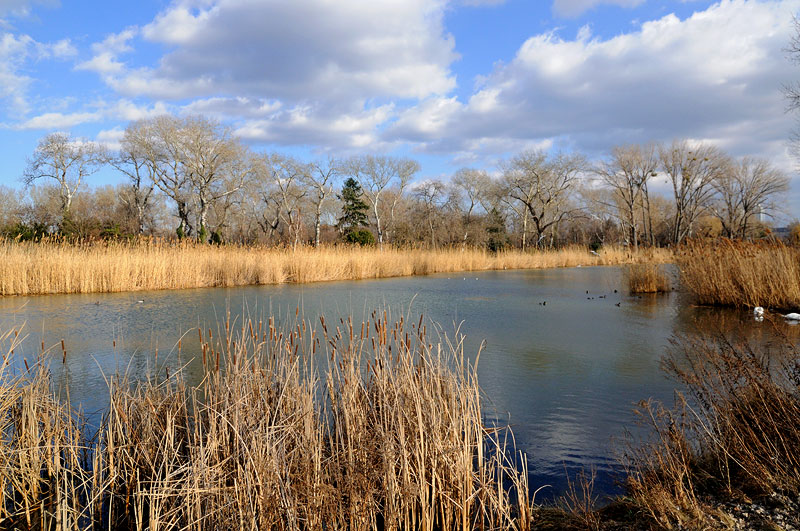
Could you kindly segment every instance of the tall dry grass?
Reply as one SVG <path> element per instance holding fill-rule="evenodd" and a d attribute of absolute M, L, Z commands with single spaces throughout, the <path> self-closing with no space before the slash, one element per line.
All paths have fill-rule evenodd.
<path fill-rule="evenodd" d="M 465 271 L 610 265 L 648 261 L 664 262 L 670 260 L 670 252 L 657 250 L 633 254 L 626 249 L 608 248 L 595 255 L 582 248 L 527 253 L 509 251 L 493 254 L 481 249 L 387 249 L 340 247 L 287 249 L 258 246 L 217 246 L 144 240 L 133 243 L 115 243 L 69 244 L 60 242 L 24 243 L 0 241 L 0 295 L 32 295 L 39 294 L 107 292 L 309 282 L 364 279 Z"/>
<path fill-rule="evenodd" d="M 711 241 L 689 241 L 675 256 L 681 272 L 681 282 L 700 304 L 740 306 L 760 306 L 779 309 L 800 309 L 800 249 L 789 247 L 779 242 L 748 242 L 727 240 Z"/>
<path fill-rule="evenodd" d="M 715 528 L 726 519 L 715 506 L 721 501 L 764 497 L 778 492 L 795 500 L 800 492 L 800 370 L 796 348 L 781 344 L 773 350 L 759 349 L 721 337 L 678 338 L 664 361 L 667 372 L 683 385 L 687 395 L 677 393 L 677 404 L 673 410 L 652 402 L 642 403 L 639 410 L 646 424 L 652 428 L 652 438 L 647 444 L 634 446 L 628 454 L 628 489 L 635 502 L 662 527 L 688 529 Z"/>
<path fill-rule="evenodd" d="M 0 368 L 0 528 L 72 530 L 85 529 L 244 529 L 337 530 L 531 529 L 532 503 L 523 456 L 516 454 L 506 428 L 484 425 L 475 366 L 466 361 L 461 340 L 429 332 L 421 319 L 412 324 L 377 313 L 362 324 L 344 320 L 314 328 L 302 319 L 280 330 L 270 321 L 227 324 L 222 339 L 199 330 L 204 376 L 201 384 L 188 388 L 181 371 L 133 384 L 120 374 L 108 380 L 110 406 L 98 430 L 90 435 L 72 410 L 52 397 L 46 368 L 40 363 L 18 376 Z"/>
<path fill-rule="evenodd" d="M 646 263 L 628 265 L 626 272 L 626 276 L 630 293 L 660 293 L 669 292 L 671 288 L 669 277 L 660 264 Z"/>

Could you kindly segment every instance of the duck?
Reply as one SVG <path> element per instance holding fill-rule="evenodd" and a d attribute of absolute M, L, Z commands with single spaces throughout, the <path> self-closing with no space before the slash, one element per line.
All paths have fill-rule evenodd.
<path fill-rule="evenodd" d="M 783 316 L 785 319 L 793 321 L 800 321 L 800 313 L 788 313 Z"/>

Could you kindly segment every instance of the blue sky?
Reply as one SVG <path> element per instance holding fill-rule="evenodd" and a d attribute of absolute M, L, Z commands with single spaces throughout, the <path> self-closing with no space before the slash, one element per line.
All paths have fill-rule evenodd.
<path fill-rule="evenodd" d="M 788 62 L 783 51 L 792 33 L 792 16 L 800 12 L 800 0 L 661 1 L 657 0 L 301 0 L 142 0 L 135 2 L 0 0 L 0 156 L 3 160 L 0 183 L 17 187 L 26 159 L 42 135 L 57 130 L 114 144 L 129 121 L 168 112 L 180 114 L 204 113 L 224 121 L 255 149 L 280 150 L 306 157 L 328 152 L 344 155 L 368 152 L 413 156 L 422 162 L 422 177 L 448 175 L 461 166 L 493 168 L 503 158 L 525 148 L 580 150 L 597 159 L 615 144 L 686 138 L 714 143 L 734 155 L 765 156 L 795 177 L 797 164 L 789 155 L 786 141 L 796 120 L 787 114 L 780 86 L 800 78 L 800 68 Z M 788 217 L 800 217 L 800 182 L 794 179 Z M 92 185 L 116 180 L 113 172 L 94 175 Z"/>

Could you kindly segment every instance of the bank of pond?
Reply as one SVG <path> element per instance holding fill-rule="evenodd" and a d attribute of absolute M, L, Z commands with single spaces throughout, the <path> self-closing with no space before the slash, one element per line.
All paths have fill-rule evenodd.
<path fill-rule="evenodd" d="M 623 267 L 585 267 L 319 284 L 0 299 L 0 325 L 6 333 L 0 403 L 3 422 L 1 527 L 32 529 L 203 529 L 218 528 L 509 529 L 734 527 L 763 506 L 764 520 L 788 522 L 798 493 L 795 456 L 798 425 L 795 328 L 772 316 L 757 322 L 749 310 L 696 306 L 686 294 L 629 295 Z"/>

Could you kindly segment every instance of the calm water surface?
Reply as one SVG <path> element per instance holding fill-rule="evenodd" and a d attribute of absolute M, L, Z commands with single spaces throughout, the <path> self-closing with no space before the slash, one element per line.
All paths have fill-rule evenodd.
<path fill-rule="evenodd" d="M 69 380 L 71 399 L 89 413 L 101 411 L 107 403 L 107 389 L 103 376 L 120 369 L 141 376 L 152 366 L 153 353 L 158 347 L 161 364 L 182 334 L 188 331 L 183 343 L 184 359 L 197 343 L 196 327 L 217 329 L 229 310 L 232 318 L 246 314 L 256 318 L 272 314 L 277 321 L 294 319 L 296 308 L 314 322 L 322 311 L 328 320 L 352 314 L 357 321 L 378 308 L 428 317 L 450 332 L 458 323 L 467 337 L 466 348 L 472 358 L 485 341 L 479 364 L 479 380 L 486 393 L 486 417 L 511 423 L 518 447 L 528 455 L 532 486 L 550 485 L 538 497 L 553 497 L 564 491 L 567 476 L 583 468 L 597 470 L 596 488 L 601 495 L 617 493 L 619 441 L 627 429 L 636 431 L 633 409 L 637 402 L 650 397 L 671 403 L 674 386 L 660 371 L 659 362 L 672 335 L 720 327 L 752 338 L 770 334 L 771 324 L 754 322 L 748 312 L 691 307 L 679 294 L 641 297 L 624 295 L 622 273 L 618 267 L 584 268 L 439 275 L 394 279 L 295 285 L 146 292 L 122 294 L 0 298 L 0 331 L 23 325 L 28 337 L 25 355 L 33 355 L 41 343 L 55 345 L 53 371 L 57 387 Z M 62 337 L 68 350 L 66 366 L 60 366 Z"/>

